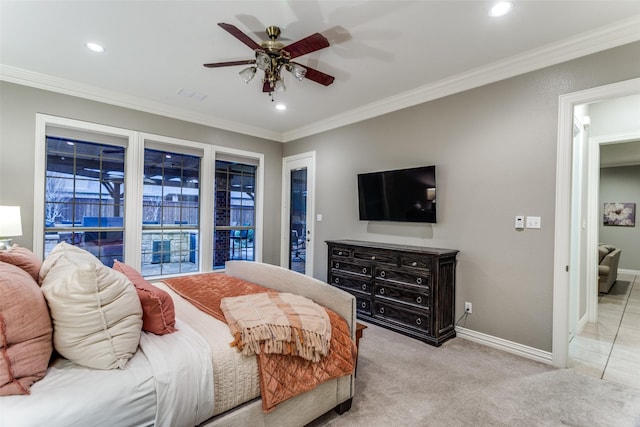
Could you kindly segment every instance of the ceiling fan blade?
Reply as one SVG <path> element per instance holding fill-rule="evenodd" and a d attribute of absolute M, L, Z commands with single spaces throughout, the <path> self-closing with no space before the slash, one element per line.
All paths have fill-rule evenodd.
<path fill-rule="evenodd" d="M 272 92 L 273 92 L 273 87 L 272 89 L 268 81 L 264 81 L 263 84 L 263 92 L 267 93 Z"/>
<path fill-rule="evenodd" d="M 327 47 L 330 45 L 328 39 L 319 33 L 315 33 L 305 38 L 291 44 L 283 48 L 290 56 L 290 58 L 294 58 L 319 50 Z"/>
<path fill-rule="evenodd" d="M 239 29 L 233 25 L 224 23 L 218 23 L 219 26 L 253 50 L 262 49 L 260 45 L 249 37 Z"/>
<path fill-rule="evenodd" d="M 333 76 L 327 74 L 302 64 L 298 64 L 306 69 L 305 79 L 311 80 L 322 85 L 327 86 L 333 83 L 335 79 Z"/>
<path fill-rule="evenodd" d="M 242 60 L 238 61 L 234 61 L 222 62 L 203 64 L 204 67 L 212 68 L 223 67 L 231 66 L 255 64 L 256 60 Z"/>

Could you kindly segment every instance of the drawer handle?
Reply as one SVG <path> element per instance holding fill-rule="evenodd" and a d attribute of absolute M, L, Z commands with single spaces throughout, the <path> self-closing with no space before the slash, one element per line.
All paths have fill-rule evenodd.
<path fill-rule="evenodd" d="M 419 325 L 423 324 L 422 323 L 422 319 L 421 318 L 417 318 L 416 320 L 416 324 Z"/>
<path fill-rule="evenodd" d="M 385 291 L 384 287 L 383 289 L 382 287 L 379 291 L 380 295 L 384 295 Z"/>
<path fill-rule="evenodd" d="M 420 285 L 421 283 L 422 285 L 423 279 L 420 277 L 419 277 L 416 279 L 416 283 Z"/>
<path fill-rule="evenodd" d="M 367 285 L 366 284 L 362 284 L 361 286 L 362 290 L 366 290 L 367 289 Z"/>
<path fill-rule="evenodd" d="M 363 269 L 362 267 L 362 272 L 363 274 L 367 274 L 367 269 L 365 266 Z"/>
<path fill-rule="evenodd" d="M 383 277 L 383 279 L 386 275 L 385 271 L 381 271 L 380 273 L 380 277 Z"/>
<path fill-rule="evenodd" d="M 385 310 L 384 307 L 380 307 L 379 310 L 380 313 L 383 314 L 384 314 Z"/>
<path fill-rule="evenodd" d="M 342 256 L 343 255 L 342 251 L 340 251 L 336 254 L 339 256 Z"/>
<path fill-rule="evenodd" d="M 422 300 L 421 296 L 419 296 L 416 298 L 416 302 L 419 304 L 423 303 L 422 302 Z"/>
<path fill-rule="evenodd" d="M 417 267 L 417 262 L 414 261 L 414 263 L 413 261 L 411 265 L 415 267 L 416 265 Z"/>
<path fill-rule="evenodd" d="M 334 280 L 334 283 L 339 284 L 340 282 L 340 280 L 337 276 Z"/>
<path fill-rule="evenodd" d="M 366 302 L 362 302 L 361 305 L 362 308 L 366 308 Z"/>
<path fill-rule="evenodd" d="M 340 263 L 338 262 L 335 263 L 335 268 L 338 269 L 340 268 Z"/>
<path fill-rule="evenodd" d="M 371 255 L 371 260 L 375 260 L 376 258 L 376 257 L 374 254 L 372 257 Z"/>

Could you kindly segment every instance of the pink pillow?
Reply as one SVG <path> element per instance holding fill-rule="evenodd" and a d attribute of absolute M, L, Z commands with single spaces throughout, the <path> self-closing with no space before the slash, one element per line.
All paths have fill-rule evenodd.
<path fill-rule="evenodd" d="M 23 270 L 16 266 L 0 261 L 0 396 L 6 395 L 29 394 L 30 385 L 44 377 L 46 372 L 53 348 L 52 339 L 52 324 L 47 305 L 43 293 L 33 278 Z"/>
<path fill-rule="evenodd" d="M 43 263 L 31 250 L 15 245 L 14 245 L 6 251 L 0 251 L 0 261 L 6 262 L 14 265 L 24 270 L 32 276 L 36 282 L 39 282 L 39 272 Z"/>
<path fill-rule="evenodd" d="M 137 291 L 142 306 L 143 314 L 143 323 L 142 330 L 159 335 L 171 333 L 176 331 L 175 324 L 175 310 L 173 302 L 170 295 L 165 291 L 154 286 L 141 276 L 140 273 L 130 266 L 115 259 L 113 269 L 122 273 L 133 283 Z"/>

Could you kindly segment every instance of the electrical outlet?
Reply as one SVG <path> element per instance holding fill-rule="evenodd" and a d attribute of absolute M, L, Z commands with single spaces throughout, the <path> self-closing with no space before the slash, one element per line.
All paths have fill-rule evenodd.
<path fill-rule="evenodd" d="M 470 302 L 465 302 L 465 307 L 464 305 L 465 313 L 472 314 L 472 303 Z"/>

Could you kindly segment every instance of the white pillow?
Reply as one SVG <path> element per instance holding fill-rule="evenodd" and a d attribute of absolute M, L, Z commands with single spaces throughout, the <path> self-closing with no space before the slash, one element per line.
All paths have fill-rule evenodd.
<path fill-rule="evenodd" d="M 74 362 L 91 368 L 102 369 L 123 368 L 137 350 L 142 326 L 142 312 L 141 305 L 134 286 L 124 275 L 102 264 L 95 256 L 81 248 L 62 242 L 57 245 L 43 263 L 40 274 L 42 282 L 42 290 L 50 310 L 53 326 L 53 341 L 55 349 L 64 357 Z"/>

